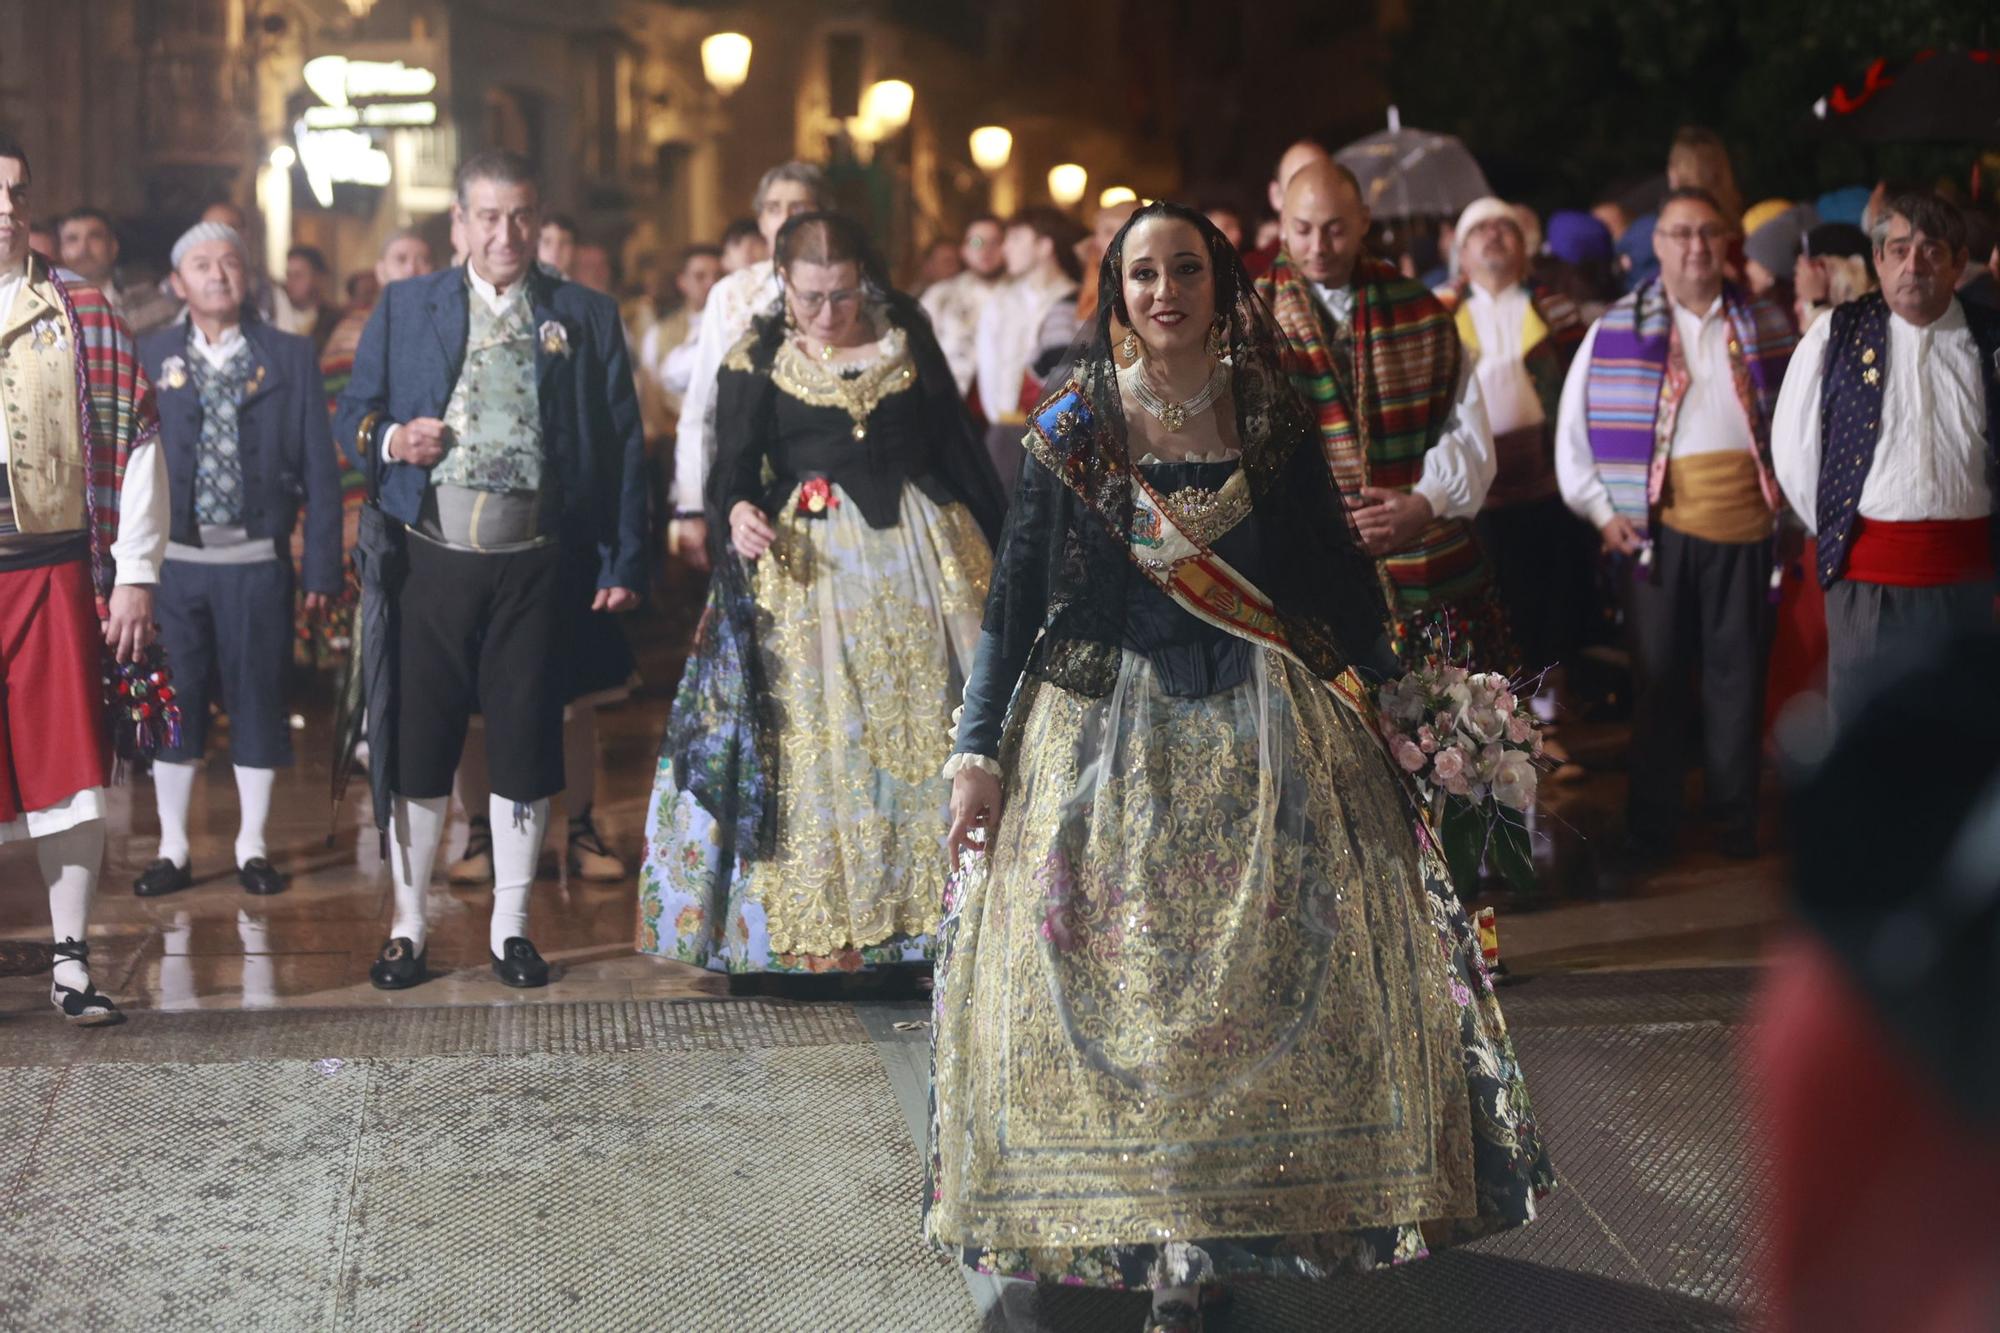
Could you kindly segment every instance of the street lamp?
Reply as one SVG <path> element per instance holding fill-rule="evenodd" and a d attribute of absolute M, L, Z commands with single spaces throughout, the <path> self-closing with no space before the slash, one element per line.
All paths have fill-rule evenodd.
<path fill-rule="evenodd" d="M 974 163 L 981 171 L 992 174 L 1005 168 L 1011 155 L 1013 137 L 1010 131 L 1001 126 L 985 126 L 975 129 L 970 136 L 970 151 Z"/>
<path fill-rule="evenodd" d="M 865 128 L 866 137 L 875 140 L 886 138 L 900 131 L 908 125 L 913 111 L 914 90 L 908 82 L 901 80 L 882 80 L 871 84 L 862 95 L 859 105 L 859 119 Z"/>
<path fill-rule="evenodd" d="M 1057 205 L 1063 208 L 1073 208 L 1084 196 L 1088 181 L 1088 174 L 1083 166 L 1073 163 L 1064 163 L 1051 168 L 1048 174 L 1048 185 L 1050 196 Z"/>
<path fill-rule="evenodd" d="M 1112 186 L 1103 190 L 1099 197 L 1099 208 L 1107 209 L 1126 203 L 1136 202 L 1138 197 L 1133 189 L 1123 186 Z"/>
<path fill-rule="evenodd" d="M 705 79 L 725 98 L 741 87 L 747 79 L 752 53 L 752 40 L 741 33 L 723 32 L 706 37 L 699 47 Z"/>

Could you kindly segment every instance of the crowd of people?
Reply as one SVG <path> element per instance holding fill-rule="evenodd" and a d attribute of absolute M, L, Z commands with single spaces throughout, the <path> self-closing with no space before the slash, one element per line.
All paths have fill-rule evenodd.
<path fill-rule="evenodd" d="M 650 594 L 662 554 L 708 573 L 705 611 L 667 723 L 638 872 L 638 950 L 735 974 L 936 974 L 930 1239 L 986 1273 L 1154 1291 L 1151 1329 L 1193 1330 L 1233 1275 L 1379 1267 L 1530 1220 L 1555 1181 L 1476 936 L 1416 797 L 1374 726 L 1376 689 L 1437 651 L 1509 678 L 1553 729 L 1592 610 L 1607 599 L 1629 635 L 1635 689 L 1626 852 L 1649 864 L 1678 848 L 1685 734 L 1699 732 L 1716 849 L 1754 857 L 1774 607 L 1817 599 L 1834 717 L 1855 706 L 1880 662 L 1993 618 L 1992 465 L 2000 453 L 2000 330 L 1992 227 L 1935 192 L 1894 188 L 1744 209 L 1719 143 L 1696 132 L 1676 140 L 1656 208 L 1552 214 L 1483 197 L 1438 232 L 1440 273 L 1386 246 L 1358 179 L 1316 143 L 1293 144 L 1270 181 L 1273 227 L 1248 230 L 1240 210 L 1132 200 L 1079 222 L 1048 206 L 974 219 L 908 295 L 811 163 L 766 171 L 746 222 L 682 252 L 621 308 L 609 251 L 545 208 L 530 164 L 496 151 L 459 166 L 448 266 L 416 232 L 396 232 L 335 308 L 322 255 L 294 248 L 281 283 L 261 278 L 240 212 L 219 204 L 175 241 L 167 286 L 121 283 L 114 231 L 90 208 L 62 217 L 56 261 L 31 254 L 28 153 L 0 142 L 0 758 L 0 841 L 32 840 L 49 888 L 60 1013 L 84 1025 L 120 1017 L 89 977 L 88 915 L 103 859 L 108 726 L 146 736 L 161 840 L 134 891 L 168 895 L 192 883 L 189 808 L 219 701 L 241 810 L 233 857 L 245 892 L 284 890 L 264 837 L 278 769 L 294 759 L 283 684 L 302 616 L 357 665 L 376 820 L 386 832 L 395 911 L 369 979 L 386 990 L 428 981 L 426 899 L 455 789 L 473 830 L 450 879 L 492 883 L 491 970 L 510 987 L 550 983 L 527 923 L 538 860 L 561 799 L 569 873 L 618 881 L 628 870 L 595 830 L 596 708 L 631 687 L 634 660 L 616 621 Z"/>

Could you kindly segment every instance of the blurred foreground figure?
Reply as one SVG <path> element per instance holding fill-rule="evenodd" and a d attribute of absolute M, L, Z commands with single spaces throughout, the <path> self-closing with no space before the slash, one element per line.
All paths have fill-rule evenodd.
<path fill-rule="evenodd" d="M 1989 634 L 1951 642 L 1922 665 L 1859 692 L 1828 758 L 1795 781 L 1792 806 L 1798 909 L 1807 927 L 1777 955 L 1765 985 L 1748 1055 L 1774 1157 L 1768 1280 L 1770 1327 L 1777 1331 L 1943 1333 L 2000 1328 L 2000 960 L 2000 638 Z"/>

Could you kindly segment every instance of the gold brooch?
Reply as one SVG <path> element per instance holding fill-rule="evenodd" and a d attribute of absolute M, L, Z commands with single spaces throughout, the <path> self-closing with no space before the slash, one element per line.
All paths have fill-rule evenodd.
<path fill-rule="evenodd" d="M 1878 384 L 1880 379 L 1880 371 L 1871 367 L 1864 372 L 1862 377 L 1865 383 L 1872 387 Z"/>
<path fill-rule="evenodd" d="M 1863 365 L 1873 365 L 1877 358 L 1876 352 L 1872 347 L 1864 350 L 1860 359 Z"/>

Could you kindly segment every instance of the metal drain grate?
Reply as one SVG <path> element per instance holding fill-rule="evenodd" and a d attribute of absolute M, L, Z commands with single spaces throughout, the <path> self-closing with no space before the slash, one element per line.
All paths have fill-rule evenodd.
<path fill-rule="evenodd" d="M 0 1067 L 81 1063 L 206 1063 L 283 1058 L 465 1056 L 542 1053 L 584 1056 L 655 1050 L 729 1050 L 865 1043 L 868 1039 L 849 1006 L 760 1000 L 653 1000 L 641 1001 L 416 1008 L 278 1010 L 181 1013 L 136 1012 L 120 1028 L 71 1030 L 43 1010 L 0 1024 Z"/>
<path fill-rule="evenodd" d="M 963 1330 L 977 1322 L 962 1281 L 921 1244 L 916 1220 L 923 1172 L 872 1047 L 828 1045 L 623 1053 L 585 1060 L 546 1054 L 354 1062 L 325 1074 L 302 1062 L 146 1066 L 120 1064 L 0 1073 L 0 1105 L 30 1114 L 7 1122 L 6 1138 L 39 1136 L 31 1161 L 12 1156 L 0 1229 L 0 1326 L 410 1329 Z"/>

